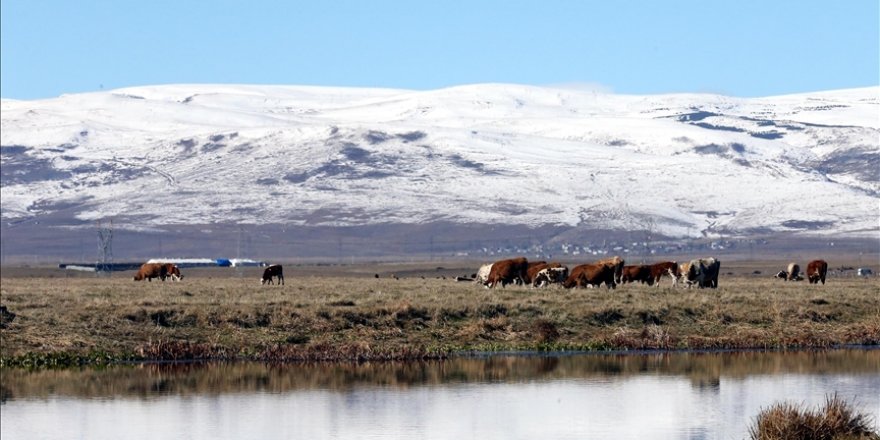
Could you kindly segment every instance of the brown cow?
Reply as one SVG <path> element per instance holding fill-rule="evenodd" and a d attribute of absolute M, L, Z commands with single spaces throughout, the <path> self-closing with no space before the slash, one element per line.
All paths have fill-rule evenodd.
<path fill-rule="evenodd" d="M 265 268 L 261 278 L 261 285 L 267 284 L 273 284 L 273 278 L 278 277 L 278 285 L 283 285 L 284 283 L 283 270 L 282 266 L 278 264 L 274 264 L 269 266 Z"/>
<path fill-rule="evenodd" d="M 810 284 L 818 284 L 820 280 L 824 286 L 827 270 L 828 265 L 826 261 L 822 260 L 815 260 L 808 263 L 806 273 L 808 280 Z"/>
<path fill-rule="evenodd" d="M 622 258 L 618 256 L 614 256 L 597 261 L 592 264 L 609 264 L 613 266 L 614 272 L 614 280 L 617 284 L 621 283 L 622 272 L 625 262 Z"/>
<path fill-rule="evenodd" d="M 573 268 L 569 276 L 562 285 L 566 288 L 594 286 L 598 286 L 605 282 L 606 288 L 612 289 L 616 288 L 615 277 L 615 266 L 612 264 L 583 264 Z"/>
<path fill-rule="evenodd" d="M 503 288 L 507 284 L 519 281 L 524 283 L 527 276 L 528 262 L 525 257 L 512 258 L 514 259 L 501 260 L 493 263 L 486 285 L 492 289 L 500 282 Z"/>
<path fill-rule="evenodd" d="M 141 281 L 145 279 L 149 282 L 151 282 L 152 278 L 158 278 L 163 281 L 164 281 L 167 276 L 167 269 L 165 264 L 161 263 L 144 263 L 140 268 L 138 272 L 133 279 L 135 281 Z"/>
<path fill-rule="evenodd" d="M 651 272 L 651 267 L 647 265 L 631 265 L 627 266 L 624 266 L 622 270 L 621 280 L 621 284 L 632 282 L 636 282 L 647 283 L 649 286 L 654 284 L 654 279 Z"/>
<path fill-rule="evenodd" d="M 681 274 L 679 265 L 674 261 L 668 261 L 664 262 L 656 263 L 650 266 L 651 274 L 655 284 L 659 287 L 660 283 L 660 279 L 664 276 L 670 276 L 672 279 L 672 286 L 676 285 Z"/>
<path fill-rule="evenodd" d="M 183 277 L 177 265 L 172 263 L 165 263 L 166 273 L 167 277 L 168 277 L 173 281 L 181 281 Z"/>

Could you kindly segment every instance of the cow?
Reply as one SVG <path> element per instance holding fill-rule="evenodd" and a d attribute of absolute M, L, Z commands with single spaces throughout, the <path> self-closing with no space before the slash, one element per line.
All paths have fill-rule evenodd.
<path fill-rule="evenodd" d="M 497 261 L 492 265 L 489 276 L 486 283 L 487 287 L 494 288 L 499 282 L 503 288 L 508 284 L 518 282 L 523 283 L 527 276 L 528 260 L 524 257 L 510 259 Z"/>
<path fill-rule="evenodd" d="M 568 268 L 559 263 L 550 263 L 541 268 L 535 275 L 531 277 L 533 287 L 540 287 L 545 285 L 564 282 L 568 276 Z"/>
<path fill-rule="evenodd" d="M 695 284 L 700 288 L 717 288 L 718 284 L 718 277 L 720 270 L 720 261 L 714 258 L 707 258 L 691 260 L 687 265 L 687 269 L 682 268 L 682 276 L 689 286 Z"/>
<path fill-rule="evenodd" d="M 679 264 L 679 281 L 685 283 L 686 286 L 689 287 L 689 284 L 687 284 L 687 273 L 689 272 L 691 263 L 692 262 L 689 261 Z"/>
<path fill-rule="evenodd" d="M 774 275 L 774 278 L 777 278 L 785 280 L 788 278 L 788 273 L 785 271 L 780 271 Z"/>
<path fill-rule="evenodd" d="M 826 277 L 828 265 L 826 261 L 822 260 L 815 260 L 808 263 L 806 273 L 808 280 L 810 284 L 817 284 L 821 281 L 824 286 Z"/>
<path fill-rule="evenodd" d="M 868 277 L 872 275 L 873 273 L 871 269 L 869 268 L 858 268 L 857 271 L 857 276 L 862 277 Z"/>
<path fill-rule="evenodd" d="M 278 277 L 278 285 L 283 285 L 284 281 L 283 270 L 282 265 L 277 264 L 273 264 L 265 268 L 262 275 L 261 280 L 261 285 L 268 284 L 273 284 L 273 278 Z"/>
<path fill-rule="evenodd" d="M 620 284 L 623 284 L 631 282 L 636 282 L 647 283 L 649 286 L 654 284 L 654 279 L 651 273 L 651 267 L 647 265 L 631 265 L 623 267 Z"/>
<path fill-rule="evenodd" d="M 151 282 L 153 278 L 158 278 L 163 281 L 168 276 L 166 264 L 161 263 L 144 263 L 140 268 L 136 275 L 133 278 L 134 281 L 141 281 L 145 279 L 149 282 Z"/>
<path fill-rule="evenodd" d="M 173 281 L 181 281 L 183 277 L 177 265 L 172 263 L 165 263 L 166 272 L 166 276 L 170 278 Z"/>
<path fill-rule="evenodd" d="M 625 262 L 620 256 L 615 256 L 611 257 L 597 261 L 592 264 L 609 264 L 613 266 L 614 272 L 614 279 L 615 283 L 620 284 L 621 282 L 622 273 Z"/>
<path fill-rule="evenodd" d="M 798 264 L 791 262 L 787 268 L 787 272 L 786 281 L 796 281 L 799 276 L 800 268 Z"/>
<path fill-rule="evenodd" d="M 651 275 L 656 286 L 660 286 L 660 279 L 664 276 L 670 276 L 672 279 L 672 286 L 675 286 L 681 274 L 678 263 L 674 261 L 667 261 L 665 262 L 656 263 L 650 266 Z"/>
<path fill-rule="evenodd" d="M 570 274 L 562 285 L 566 288 L 600 286 L 603 282 L 609 290 L 616 288 L 615 275 L 615 270 L 616 266 L 613 264 L 597 264 L 585 264 L 574 267 L 571 271 Z"/>
<path fill-rule="evenodd" d="M 534 276 L 542 269 L 548 267 L 548 263 L 545 261 L 529 261 L 528 266 L 526 272 L 526 276 L 523 281 L 527 284 L 532 284 Z"/>
<path fill-rule="evenodd" d="M 486 286 L 488 281 L 489 274 L 491 273 L 492 264 L 487 264 L 481 266 L 476 274 L 474 278 L 474 282 Z"/>

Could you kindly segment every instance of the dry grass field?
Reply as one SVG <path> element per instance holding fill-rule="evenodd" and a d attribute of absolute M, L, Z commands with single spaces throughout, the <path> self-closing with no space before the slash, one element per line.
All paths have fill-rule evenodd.
<path fill-rule="evenodd" d="M 17 316 L 10 322 L 4 317 L 0 350 L 4 365 L 62 364 L 137 359 L 365 360 L 443 357 L 459 351 L 542 350 L 817 348 L 850 344 L 880 345 L 880 278 L 829 278 L 825 286 L 771 279 L 766 268 L 759 276 L 751 265 L 723 267 L 718 290 L 672 288 L 666 278 L 661 287 L 627 284 L 614 290 L 511 287 L 491 290 L 470 283 L 453 281 L 452 277 L 472 272 L 468 267 L 363 265 L 354 267 L 285 267 L 285 286 L 259 286 L 259 269 L 189 269 L 182 282 L 132 282 L 130 272 L 115 273 L 109 279 L 51 269 L 4 269 L 0 281 L 1 304 Z"/>

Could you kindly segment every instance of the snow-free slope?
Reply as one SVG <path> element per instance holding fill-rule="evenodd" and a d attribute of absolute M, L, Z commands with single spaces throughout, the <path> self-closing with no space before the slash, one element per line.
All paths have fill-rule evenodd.
<path fill-rule="evenodd" d="M 135 229 L 191 224 L 355 225 L 438 222 L 529 225 L 568 225 L 594 229 L 647 230 L 674 237 L 777 231 L 798 231 L 849 236 L 877 236 L 880 183 L 880 97 L 879 87 L 751 99 L 699 94 L 629 96 L 505 84 L 483 84 L 428 91 L 280 86 L 180 85 L 129 88 L 33 101 L 2 100 L 2 218 L 7 223 L 49 216 L 69 218 L 69 225 L 112 217 L 118 226 Z"/>

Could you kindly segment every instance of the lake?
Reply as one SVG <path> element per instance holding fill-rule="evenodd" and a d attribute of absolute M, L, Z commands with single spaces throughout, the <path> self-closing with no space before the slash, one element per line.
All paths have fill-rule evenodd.
<path fill-rule="evenodd" d="M 0 435 L 4 439 L 265 439 L 269 438 L 490 439 L 654 438 L 659 439 L 742 439 L 760 410 L 785 399 L 815 408 L 833 393 L 880 421 L 880 349 L 842 349 L 827 351 L 514 355 L 470 356 L 434 362 L 347 364 L 281 364 L 239 363 L 137 364 L 101 368 L 31 371 L 4 369 L 0 372 Z"/>

